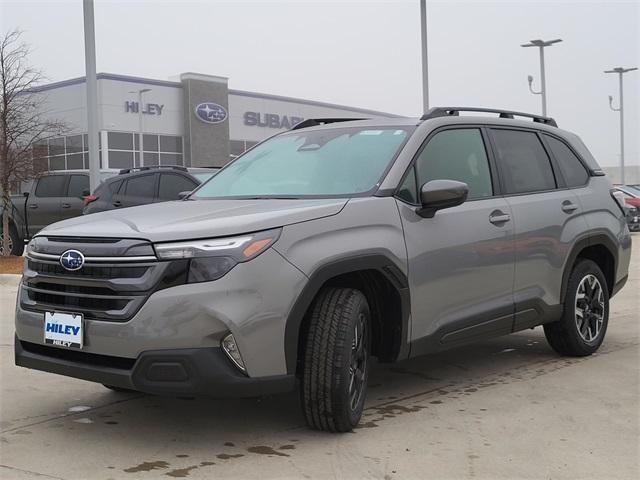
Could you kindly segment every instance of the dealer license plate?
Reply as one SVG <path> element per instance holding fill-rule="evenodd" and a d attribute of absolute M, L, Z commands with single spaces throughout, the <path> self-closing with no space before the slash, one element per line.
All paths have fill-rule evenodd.
<path fill-rule="evenodd" d="M 44 340 L 46 344 L 70 348 L 82 348 L 83 344 L 83 318 L 82 314 L 72 313 L 50 312 L 45 312 L 44 325 Z"/>

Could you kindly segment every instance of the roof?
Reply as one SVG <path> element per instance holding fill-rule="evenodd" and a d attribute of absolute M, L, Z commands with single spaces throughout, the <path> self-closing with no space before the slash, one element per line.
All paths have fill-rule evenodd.
<path fill-rule="evenodd" d="M 254 98 L 288 102 L 328 108 L 346 110 L 361 114 L 380 116 L 393 118 L 401 116 L 395 114 L 373 110 L 313 100 L 270 94 L 233 89 L 228 89 L 229 95 L 241 96 Z M 108 80 L 159 86 L 165 87 L 182 88 L 183 86 L 181 82 L 162 80 L 133 76 L 108 73 L 101 72 L 96 75 L 98 80 Z M 71 79 L 50 83 L 33 88 L 28 91 L 31 93 L 37 93 L 85 83 L 85 77 L 77 77 Z"/>

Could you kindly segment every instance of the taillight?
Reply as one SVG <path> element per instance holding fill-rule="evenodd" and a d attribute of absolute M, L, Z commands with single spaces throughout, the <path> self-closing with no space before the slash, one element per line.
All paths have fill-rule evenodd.
<path fill-rule="evenodd" d="M 97 200 L 98 198 L 97 196 L 93 195 L 88 195 L 84 197 L 83 200 L 85 206 Z"/>
<path fill-rule="evenodd" d="M 626 216 L 628 207 L 626 207 L 624 198 L 624 194 L 618 190 L 614 189 L 613 189 L 609 191 L 611 195 L 620 209 L 623 215 Z"/>

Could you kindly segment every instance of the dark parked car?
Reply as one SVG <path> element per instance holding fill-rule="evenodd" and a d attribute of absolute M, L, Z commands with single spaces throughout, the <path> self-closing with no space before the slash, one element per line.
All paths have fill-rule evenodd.
<path fill-rule="evenodd" d="M 9 228 L 10 234 L 10 251 L 12 255 L 21 255 L 24 249 L 24 243 L 33 237 L 36 233 L 49 224 L 80 215 L 84 206 L 83 199 L 89 192 L 89 175 L 87 171 L 79 170 L 61 170 L 43 173 L 33 181 L 28 189 L 21 194 L 11 196 L 12 203 Z M 108 178 L 117 174 L 117 170 L 101 170 L 99 180 L 104 181 Z M 0 253 L 2 253 L 2 246 L 0 241 Z M 3 210 L 0 206 L 0 217 Z M 0 224 L 0 235 L 3 228 Z"/>
<path fill-rule="evenodd" d="M 115 209 L 179 199 L 182 192 L 190 192 L 217 173 L 220 168 L 190 168 L 179 166 L 146 166 L 136 168 L 121 170 L 119 175 L 115 176 L 102 184 L 90 195 L 84 198 L 83 214 L 88 214 Z"/>

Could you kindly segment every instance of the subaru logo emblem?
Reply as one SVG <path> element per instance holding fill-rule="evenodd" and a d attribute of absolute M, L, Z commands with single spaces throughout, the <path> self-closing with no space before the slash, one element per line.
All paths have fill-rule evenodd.
<path fill-rule="evenodd" d="M 215 124 L 220 123 L 226 120 L 227 116 L 227 112 L 225 108 L 220 105 L 210 102 L 202 103 L 196 106 L 195 111 L 195 115 L 202 121 L 206 123 Z"/>
<path fill-rule="evenodd" d="M 60 263 L 62 267 L 68 270 L 72 271 L 80 269 L 83 265 L 85 260 L 84 255 L 80 252 L 76 250 L 67 250 L 61 255 L 60 259 Z"/>

